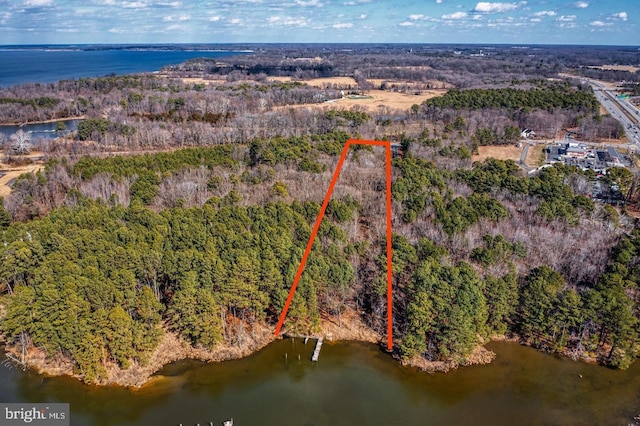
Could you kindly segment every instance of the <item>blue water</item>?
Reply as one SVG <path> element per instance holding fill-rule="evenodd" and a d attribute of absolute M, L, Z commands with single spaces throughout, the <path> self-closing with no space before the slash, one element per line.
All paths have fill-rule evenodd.
<path fill-rule="evenodd" d="M 41 123 L 27 124 L 22 126 L 16 125 L 0 125 L 0 137 L 4 136 L 5 139 L 9 139 L 12 134 L 16 133 L 20 129 L 29 134 L 33 145 L 37 145 L 38 139 L 53 139 L 61 135 L 56 132 L 57 125 L 57 121 L 55 122 Z M 77 130 L 78 123 L 82 120 L 73 119 L 69 120 L 60 119 L 62 120 L 58 120 L 66 125 L 66 131 L 62 132 L 62 135 L 66 133 Z"/>
<path fill-rule="evenodd" d="M 64 79 L 76 79 L 86 77 L 94 77 L 112 74 L 124 74 L 156 71 L 166 65 L 178 64 L 189 59 L 200 57 L 215 58 L 248 53 L 241 51 L 219 50 L 179 50 L 178 46 L 172 50 L 155 48 L 151 46 L 134 48 L 83 46 L 57 46 L 53 47 L 31 46 L 0 46 L 0 87 L 4 87 L 27 83 L 45 83 L 54 82 Z"/>

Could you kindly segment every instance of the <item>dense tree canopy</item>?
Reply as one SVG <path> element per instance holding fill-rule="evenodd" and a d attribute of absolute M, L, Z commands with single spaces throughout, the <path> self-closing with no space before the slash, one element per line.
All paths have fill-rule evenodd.
<path fill-rule="evenodd" d="M 111 207 L 87 200 L 75 209 L 59 209 L 44 219 L 11 227 L 4 235 L 5 246 L 1 251 L 0 278 L 13 292 L 1 330 L 12 340 L 23 333 L 51 356 L 58 354 L 70 357 L 88 382 L 100 378 L 104 361 L 111 360 L 126 368 L 132 360 L 145 362 L 163 332 L 160 325 L 163 320 L 193 344 L 211 347 L 223 339 L 221 322 L 227 313 L 248 321 L 274 317 L 282 308 L 287 290 L 310 231 L 309 212 L 317 212 L 317 205 L 279 203 L 249 208 L 234 207 L 167 210 L 159 215 L 135 203 L 129 208 Z M 308 266 L 301 296 L 290 313 L 294 326 L 308 330 L 318 322 L 318 307 L 313 295 L 323 289 L 348 287 L 354 278 L 354 271 L 343 252 L 342 232 L 329 221 L 323 224 L 319 245 L 313 249 L 313 259 Z"/>
<path fill-rule="evenodd" d="M 555 87 L 541 89 L 523 90 L 509 88 L 501 89 L 486 89 L 452 90 L 443 96 L 430 99 L 425 102 L 427 106 L 443 108 L 451 107 L 457 109 L 483 109 L 492 108 L 519 109 L 524 108 L 557 109 L 573 109 L 586 112 L 595 112 L 599 105 L 594 95 L 589 90 L 577 91 L 566 85 L 560 85 Z"/>

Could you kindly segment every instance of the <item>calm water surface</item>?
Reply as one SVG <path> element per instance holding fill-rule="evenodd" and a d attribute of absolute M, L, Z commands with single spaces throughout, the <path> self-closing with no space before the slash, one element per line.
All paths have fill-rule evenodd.
<path fill-rule="evenodd" d="M 28 124 L 22 126 L 16 125 L 0 125 L 0 134 L 9 139 L 11 135 L 15 133 L 19 130 L 22 130 L 30 134 L 32 144 L 37 144 L 37 139 L 52 139 L 61 136 L 56 133 L 57 122 L 59 121 L 64 123 L 66 127 L 66 131 L 64 133 L 77 130 L 78 123 L 82 120 L 74 119 L 62 119 L 55 122 Z"/>
<path fill-rule="evenodd" d="M 156 71 L 166 65 L 179 64 L 189 59 L 202 57 L 215 58 L 245 53 L 243 52 L 194 50 L 165 50 L 143 49 L 132 50 L 118 49 L 101 49 L 93 50 L 82 48 L 65 48 L 61 46 L 51 49 L 35 48 L 26 46 L 22 48 L 0 48 L 0 87 L 28 83 L 45 83 L 68 79 L 102 76 L 114 73 L 121 74 Z"/>
<path fill-rule="evenodd" d="M 139 390 L 133 391 L 115 387 L 104 388 L 85 386 L 70 378 L 50 378 L 14 369 L 0 368 L 0 402 L 70 402 L 72 425 L 170 425 L 221 424 L 223 420 L 233 417 L 237 426 L 254 425 L 558 425 L 627 425 L 640 411 L 640 366 L 637 362 L 628 371 L 616 371 L 546 355 L 512 343 L 493 343 L 488 346 L 498 354 L 496 360 L 489 366 L 468 367 L 446 374 L 427 375 L 410 368 L 403 368 L 375 346 L 361 343 L 324 343 L 318 364 L 311 362 L 312 342 L 305 346 L 302 341 L 282 340 L 245 359 L 215 364 L 186 361 L 171 364 L 159 373 L 159 379 Z"/>

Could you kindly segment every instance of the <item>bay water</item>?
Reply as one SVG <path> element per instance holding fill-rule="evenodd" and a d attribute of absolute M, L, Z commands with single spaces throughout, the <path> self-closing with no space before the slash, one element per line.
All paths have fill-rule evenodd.
<path fill-rule="evenodd" d="M 493 342 L 487 346 L 498 355 L 491 365 L 466 367 L 447 373 L 430 374 L 402 366 L 376 345 L 353 342 L 324 342 L 318 363 L 310 361 L 314 344 L 285 338 L 244 359 L 208 364 L 191 360 L 180 361 L 169 365 L 159 372 L 152 382 L 137 390 L 115 387 L 86 386 L 69 377 L 48 377 L 11 367 L 0 367 L 0 402 L 70 402 L 72 425 L 209 425 L 221 425 L 224 420 L 233 418 L 236 426 L 257 425 L 436 425 L 628 425 L 640 412 L 640 365 L 636 362 L 629 370 L 619 371 L 549 355 L 510 342 Z"/>
<path fill-rule="evenodd" d="M 118 75 L 143 72 L 159 71 L 163 66 L 177 64 L 193 58 L 221 58 L 226 56 L 244 54 L 250 52 L 218 49 L 205 49 L 202 45 L 195 49 L 186 49 L 179 46 L 161 48 L 152 46 L 133 47 L 119 46 L 79 46 L 58 45 L 54 46 L 0 46 L 0 87 L 4 87 L 28 83 L 48 83 L 66 79 L 74 79 L 103 76 L 114 74 Z"/>

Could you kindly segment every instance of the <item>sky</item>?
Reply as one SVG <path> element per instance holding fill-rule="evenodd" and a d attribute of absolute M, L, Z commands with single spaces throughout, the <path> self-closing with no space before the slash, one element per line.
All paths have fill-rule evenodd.
<path fill-rule="evenodd" d="M 0 0 L 0 44 L 163 43 L 301 43 L 305 42 L 330 43 L 485 43 L 508 44 L 591 44 L 640 46 L 640 0 L 534 0 L 507 2 L 493 2 L 457 0 L 211 0 Z"/>

